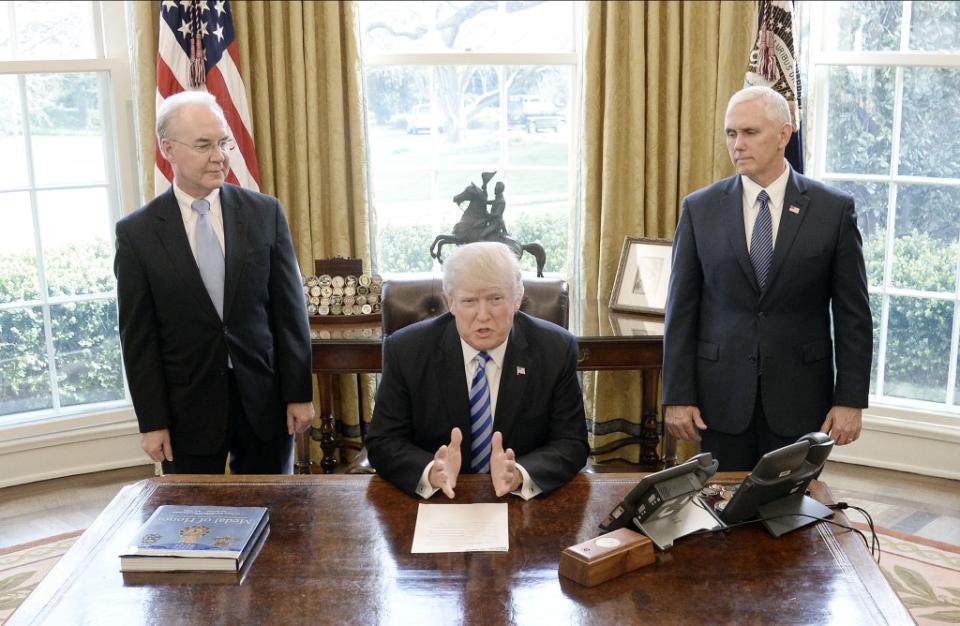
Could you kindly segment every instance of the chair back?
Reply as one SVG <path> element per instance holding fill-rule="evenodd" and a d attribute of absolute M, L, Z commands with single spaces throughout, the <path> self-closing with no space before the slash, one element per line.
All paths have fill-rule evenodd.
<path fill-rule="evenodd" d="M 447 311 L 440 274 L 425 274 L 400 275 L 386 279 L 383 284 L 382 294 L 382 324 L 385 337 L 399 329 L 422 320 L 440 315 Z M 531 277 L 523 279 L 524 289 L 520 310 L 534 317 L 549 321 L 563 327 L 568 328 L 569 308 L 568 286 L 566 280 L 558 278 L 540 278 Z"/>

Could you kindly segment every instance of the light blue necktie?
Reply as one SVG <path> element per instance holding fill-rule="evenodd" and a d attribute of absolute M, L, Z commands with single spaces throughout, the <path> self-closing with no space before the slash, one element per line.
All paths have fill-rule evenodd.
<path fill-rule="evenodd" d="M 471 431 L 472 437 L 470 466 L 473 473 L 488 473 L 491 453 L 491 445 L 493 430 L 493 421 L 491 407 L 491 398 L 485 368 L 486 363 L 492 358 L 486 352 L 480 351 L 474 361 L 477 367 L 471 384 L 470 397 Z"/>
<path fill-rule="evenodd" d="M 773 252 L 772 218 L 768 203 L 769 197 L 765 190 L 761 190 L 758 196 L 760 206 L 752 234 L 750 256 L 757 280 L 762 291 L 764 287 L 768 272 L 771 264 Z"/>
<path fill-rule="evenodd" d="M 213 228 L 209 214 L 210 210 L 210 203 L 205 199 L 198 199 L 192 202 L 191 207 L 199 215 L 195 227 L 196 251 L 196 258 L 201 277 L 220 318 L 223 319 L 224 281 L 225 271 L 224 255 Z"/>

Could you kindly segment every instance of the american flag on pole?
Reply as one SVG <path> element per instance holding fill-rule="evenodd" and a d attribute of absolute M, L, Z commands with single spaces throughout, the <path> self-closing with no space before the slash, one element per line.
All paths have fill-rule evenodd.
<path fill-rule="evenodd" d="M 801 92 L 801 81 L 795 45 L 800 35 L 795 26 L 792 0 L 757 0 L 758 13 L 757 34 L 749 59 L 743 87 L 758 85 L 770 87 L 782 95 L 790 103 L 795 131 L 786 150 L 786 157 L 796 172 L 803 173 L 803 158 L 801 124 L 802 103 Z"/>
<path fill-rule="evenodd" d="M 204 90 L 214 95 L 222 108 L 238 148 L 231 156 L 231 169 L 226 181 L 254 190 L 259 190 L 260 175 L 255 152 L 250 113 L 242 80 L 238 52 L 228 0 L 205 1 L 165 0 L 160 3 L 160 21 L 157 66 L 157 83 L 156 104 L 158 108 L 166 97 L 185 90 Z M 162 155 L 158 144 L 155 149 L 155 194 L 159 195 L 168 189 L 173 179 L 172 168 Z"/>

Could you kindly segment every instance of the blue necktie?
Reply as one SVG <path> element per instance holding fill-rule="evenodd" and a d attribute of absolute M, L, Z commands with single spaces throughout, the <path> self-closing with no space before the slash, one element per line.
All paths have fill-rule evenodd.
<path fill-rule="evenodd" d="M 770 268 L 773 252 L 772 218 L 768 203 L 769 197 L 765 190 L 761 190 L 758 196 L 758 200 L 760 204 L 759 211 L 752 231 L 750 257 L 760 289 L 764 288 L 768 272 Z"/>
<path fill-rule="evenodd" d="M 195 227 L 196 251 L 196 258 L 201 277 L 220 318 L 223 319 L 224 279 L 225 273 L 224 255 L 215 233 L 209 216 L 210 204 L 206 199 L 199 199 L 192 202 L 191 207 L 199 215 Z"/>
<path fill-rule="evenodd" d="M 477 367 L 471 384 L 470 397 L 471 431 L 472 437 L 470 470 L 475 473 L 488 473 L 491 450 L 491 445 L 493 430 L 493 421 L 491 407 L 491 398 L 485 369 L 485 365 L 491 358 L 486 352 L 480 351 L 474 361 Z"/>

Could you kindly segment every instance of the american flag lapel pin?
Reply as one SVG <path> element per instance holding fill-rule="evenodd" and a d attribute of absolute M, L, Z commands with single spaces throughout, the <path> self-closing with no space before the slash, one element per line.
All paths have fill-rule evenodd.
<path fill-rule="evenodd" d="M 520 366 L 517 366 L 516 371 L 516 375 L 520 376 L 526 374 L 525 368 Z"/>
<path fill-rule="evenodd" d="M 791 205 L 788 210 L 792 213 L 797 214 L 800 212 L 800 208 L 795 205 Z"/>

